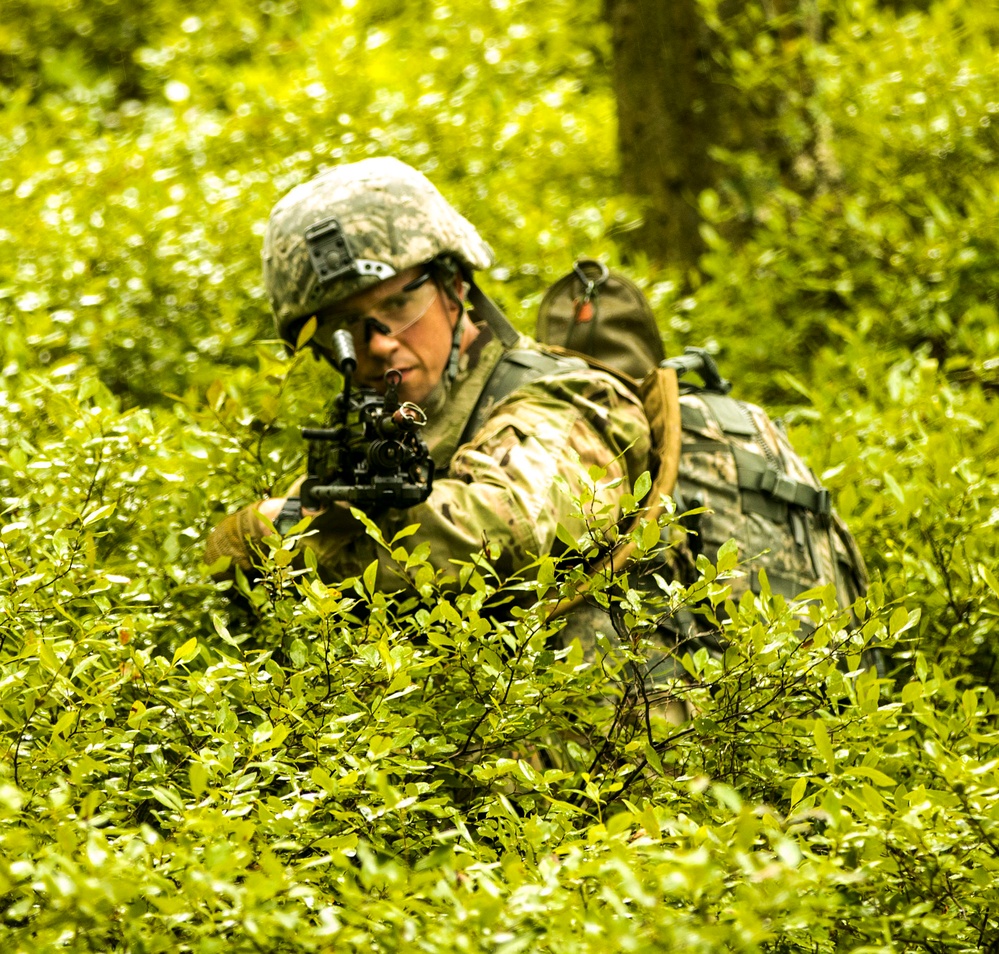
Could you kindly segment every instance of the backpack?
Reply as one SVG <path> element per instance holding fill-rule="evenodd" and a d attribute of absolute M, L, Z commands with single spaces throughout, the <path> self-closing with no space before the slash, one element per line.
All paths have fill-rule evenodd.
<path fill-rule="evenodd" d="M 673 495 L 679 514 L 695 512 L 682 521 L 686 534 L 668 553 L 668 575 L 689 584 L 696 579 L 695 563 L 700 553 L 716 563 L 720 547 L 731 538 L 737 542 L 745 573 L 730 581 L 735 600 L 748 589 L 760 592 L 760 570 L 765 570 L 771 590 L 790 599 L 816 586 L 834 582 L 840 605 L 847 606 L 866 591 L 867 578 L 863 559 L 850 533 L 832 509 L 830 496 L 791 445 L 781 424 L 772 420 L 762 408 L 729 396 L 730 383 L 722 378 L 709 354 L 694 348 L 677 358 L 665 359 L 660 333 L 647 300 L 635 283 L 592 260 L 583 260 L 549 288 L 539 307 L 536 338 L 561 353 L 575 354 L 629 382 L 642 397 L 653 432 L 653 469 L 659 469 L 651 500 L 661 489 Z M 667 624 L 678 638 L 690 640 L 700 624 L 688 614 Z M 679 427 L 668 419 L 678 411 Z M 689 381 L 695 372 L 701 383 Z"/>

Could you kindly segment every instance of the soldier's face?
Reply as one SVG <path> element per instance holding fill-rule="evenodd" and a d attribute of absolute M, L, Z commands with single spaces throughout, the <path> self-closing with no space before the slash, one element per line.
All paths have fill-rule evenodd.
<path fill-rule="evenodd" d="M 396 335 L 383 333 L 378 322 L 367 322 L 365 333 L 355 338 L 358 364 L 354 379 L 360 385 L 384 392 L 384 374 L 391 369 L 399 370 L 403 376 L 399 389 L 400 399 L 420 404 L 427 398 L 441 379 L 449 360 L 454 327 L 459 318 L 459 306 L 443 292 L 439 292 L 430 302 L 422 317 Z M 420 277 L 424 269 L 415 267 L 382 282 L 337 304 L 337 310 L 363 316 L 383 311 L 386 303 L 390 303 L 407 294 L 403 289 Z"/>

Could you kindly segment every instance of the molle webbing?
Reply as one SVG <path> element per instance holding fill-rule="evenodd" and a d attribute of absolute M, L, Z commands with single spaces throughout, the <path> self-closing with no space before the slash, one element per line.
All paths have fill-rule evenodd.
<path fill-rule="evenodd" d="M 831 513 L 831 499 L 828 491 L 789 478 L 765 457 L 734 444 L 727 445 L 735 460 L 744 511 L 758 513 L 774 521 L 782 522 L 787 520 L 787 505 L 798 507 L 825 518 Z M 762 438 L 751 415 L 736 400 L 717 394 L 699 393 L 699 397 L 707 406 L 718 424 L 725 433 L 735 436 L 756 438 L 762 444 Z M 703 432 L 707 423 L 704 413 L 697 407 L 682 405 L 681 412 L 684 427 Z M 709 439 L 683 445 L 683 451 L 687 453 L 717 449 L 719 445 Z"/>
<path fill-rule="evenodd" d="M 754 491 L 774 498 L 786 504 L 803 508 L 819 515 L 828 515 L 831 511 L 830 493 L 824 489 L 817 489 L 808 485 L 791 479 L 773 469 L 758 455 L 734 445 L 731 449 L 735 458 L 739 477 L 739 487 L 744 491 Z"/>

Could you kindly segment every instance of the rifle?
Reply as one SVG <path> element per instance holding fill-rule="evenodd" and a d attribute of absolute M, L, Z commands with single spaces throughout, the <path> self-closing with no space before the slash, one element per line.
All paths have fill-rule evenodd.
<path fill-rule="evenodd" d="M 401 373 L 393 368 L 385 374 L 386 388 L 383 396 L 371 389 L 352 387 L 352 377 L 357 365 L 356 354 L 350 333 L 342 329 L 333 333 L 332 346 L 336 366 L 344 378 L 344 390 L 334 399 L 331 428 L 302 428 L 302 436 L 309 441 L 308 474 L 300 490 L 303 508 L 318 510 L 336 501 L 345 501 L 366 511 L 393 508 L 407 508 L 424 501 L 431 492 L 435 465 L 426 444 L 418 432 L 427 422 L 426 414 L 417 404 L 398 401 Z"/>

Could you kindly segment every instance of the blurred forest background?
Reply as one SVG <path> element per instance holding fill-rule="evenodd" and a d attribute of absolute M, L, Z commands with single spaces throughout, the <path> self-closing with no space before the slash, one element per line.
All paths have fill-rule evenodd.
<path fill-rule="evenodd" d="M 487 2 L 232 0 L 7 0 L 0 22 L 0 566 L 0 712 L 6 753 L 0 764 L 0 934 L 7 950 L 291 950 L 350 949 L 503 950 L 605 950 L 610 935 L 705 950 L 996 950 L 996 702 L 999 326 L 999 12 L 993 0 L 491 0 Z M 234 507 L 286 487 L 303 463 L 298 427 L 321 412 L 336 378 L 307 357 L 288 358 L 275 343 L 260 276 L 260 237 L 271 205 L 288 189 L 334 163 L 392 154 L 423 170 L 496 248 L 498 265 L 481 282 L 525 331 L 545 288 L 584 253 L 623 268 L 646 289 L 671 352 L 706 344 L 739 395 L 781 414 L 858 538 L 877 585 L 869 610 L 893 648 L 897 682 L 846 693 L 817 729 L 816 708 L 771 717 L 789 733 L 764 753 L 721 718 L 644 752 L 642 766 L 662 769 L 658 791 L 608 822 L 599 773 L 541 779 L 501 759 L 475 781 L 511 813 L 481 805 L 479 842 L 458 796 L 405 788 L 418 768 L 388 759 L 420 721 L 379 728 L 360 689 L 346 693 L 377 727 L 339 744 L 337 768 L 301 765 L 297 728 L 325 709 L 314 699 L 298 710 L 282 696 L 291 670 L 329 670 L 298 637 L 318 625 L 301 602 L 260 595 L 269 624 L 233 617 L 199 562 L 205 530 Z M 386 666 L 392 693 L 399 633 L 364 664 Z M 519 803 L 494 777 L 515 773 L 533 795 Z M 286 661 L 259 653 L 265 638 L 299 646 Z M 535 909 L 517 892 L 546 886 L 551 907 Z M 304 849 L 294 830 L 314 824 L 317 833 Z M 329 623 L 328 592 L 310 609 Z M 498 753 L 513 739 L 495 726 Z"/>

